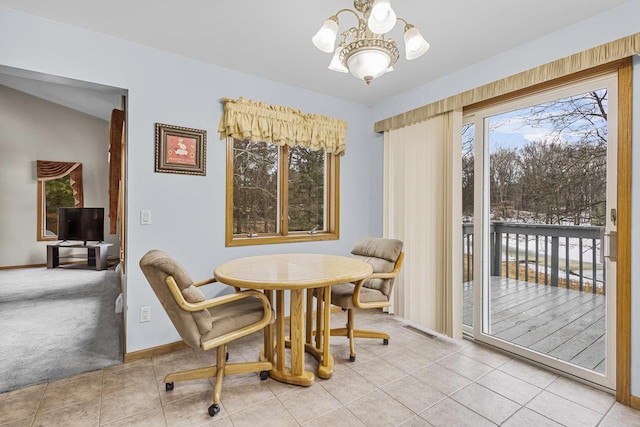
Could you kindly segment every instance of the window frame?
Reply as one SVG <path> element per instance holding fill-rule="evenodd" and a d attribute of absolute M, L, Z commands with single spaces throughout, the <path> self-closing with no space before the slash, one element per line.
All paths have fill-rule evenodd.
<path fill-rule="evenodd" d="M 335 240 L 339 240 L 339 198 L 340 156 L 325 152 L 325 204 L 324 209 L 325 221 L 325 229 L 312 232 L 308 231 L 302 231 L 288 232 L 288 174 L 289 170 L 288 159 L 288 146 L 278 146 L 279 155 L 278 166 L 278 191 L 277 208 L 280 225 L 278 233 L 266 233 L 251 237 L 246 235 L 233 234 L 234 146 L 235 137 L 227 137 L 227 147 L 226 202 L 225 235 L 225 247 L 301 242 Z"/>
<path fill-rule="evenodd" d="M 37 218 L 37 241 L 55 241 L 59 240 L 57 235 L 46 235 L 46 212 L 47 208 L 46 195 L 46 184 L 50 181 L 44 180 L 37 180 L 37 207 L 38 211 Z M 67 174 L 63 176 L 70 175 Z"/>

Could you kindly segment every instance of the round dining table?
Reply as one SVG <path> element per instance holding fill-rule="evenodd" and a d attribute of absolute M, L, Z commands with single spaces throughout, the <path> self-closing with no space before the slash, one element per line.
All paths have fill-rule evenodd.
<path fill-rule="evenodd" d="M 275 308 L 275 338 L 273 325 L 265 328 L 263 356 L 274 364 L 269 377 L 286 383 L 304 386 L 311 386 L 316 378 L 312 372 L 305 370 L 304 359 L 305 350 L 319 360 L 318 376 L 322 378 L 332 377 L 334 363 L 330 351 L 331 285 L 362 280 L 373 274 L 371 265 L 363 261 L 349 257 L 324 254 L 290 253 L 255 256 L 242 258 L 229 261 L 215 268 L 214 277 L 219 281 L 240 289 L 262 290 Z M 285 291 L 290 292 L 289 329 L 289 336 L 285 335 L 286 322 L 285 303 Z M 313 327 L 313 306 L 314 292 L 317 300 L 315 334 Z M 286 366 L 285 347 L 291 347 L 291 360 L 289 368 Z M 305 291 L 306 293 L 306 317 L 305 314 Z"/>

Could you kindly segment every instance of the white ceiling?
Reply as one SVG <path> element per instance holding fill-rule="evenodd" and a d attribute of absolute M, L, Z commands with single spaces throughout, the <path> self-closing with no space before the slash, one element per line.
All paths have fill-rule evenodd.
<path fill-rule="evenodd" d="M 348 75 L 329 71 L 327 67 L 331 55 L 320 52 L 311 44 L 311 38 L 326 18 L 343 8 L 353 8 L 351 0 L 161 0 L 55 0 L 0 0 L 0 6 L 109 35 L 321 93 L 367 105 L 371 105 L 397 93 L 405 92 L 460 69 L 625 3 L 628 0 L 494 0 L 482 2 L 473 0 L 393 0 L 392 5 L 398 17 L 404 18 L 416 26 L 431 45 L 428 53 L 413 61 L 405 61 L 402 45 L 401 58 L 394 67 L 395 71 L 375 80 L 370 86 Z M 340 32 L 355 23 L 355 18 L 349 14 L 341 14 Z M 391 33 L 392 38 L 402 41 L 402 25 L 397 25 Z"/>

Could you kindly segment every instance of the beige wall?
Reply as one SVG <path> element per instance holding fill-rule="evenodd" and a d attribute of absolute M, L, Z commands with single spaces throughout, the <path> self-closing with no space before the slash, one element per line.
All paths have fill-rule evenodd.
<path fill-rule="evenodd" d="M 0 85 L 0 267 L 37 264 L 44 264 L 46 260 L 46 242 L 36 241 L 37 215 L 37 197 L 36 160 L 67 161 L 82 162 L 85 207 L 108 207 L 108 122 Z M 106 230 L 105 235 L 106 240 L 116 244 L 110 248 L 110 255 L 117 255 L 117 240 Z"/>

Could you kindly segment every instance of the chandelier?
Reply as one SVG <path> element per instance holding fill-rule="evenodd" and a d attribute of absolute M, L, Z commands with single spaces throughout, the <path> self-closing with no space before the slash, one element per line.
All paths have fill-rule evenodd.
<path fill-rule="evenodd" d="M 421 56 L 429 49 L 429 45 L 417 29 L 405 20 L 396 16 L 390 4 L 390 0 L 354 0 L 354 8 L 363 14 L 361 18 L 353 9 L 342 9 L 326 20 L 320 29 L 312 38 L 314 45 L 321 51 L 334 54 L 328 68 L 333 71 L 346 73 L 350 72 L 353 76 L 370 84 L 372 80 L 379 77 L 388 72 L 393 71 L 393 66 L 399 58 L 399 51 L 396 41 L 390 38 L 385 39 L 385 35 L 394 28 L 396 21 L 402 21 L 404 25 L 404 34 L 405 56 L 407 60 L 412 60 Z M 356 16 L 358 25 L 350 28 L 341 33 L 342 41 L 335 47 L 339 22 L 338 15 L 343 12 L 350 12 Z"/>

